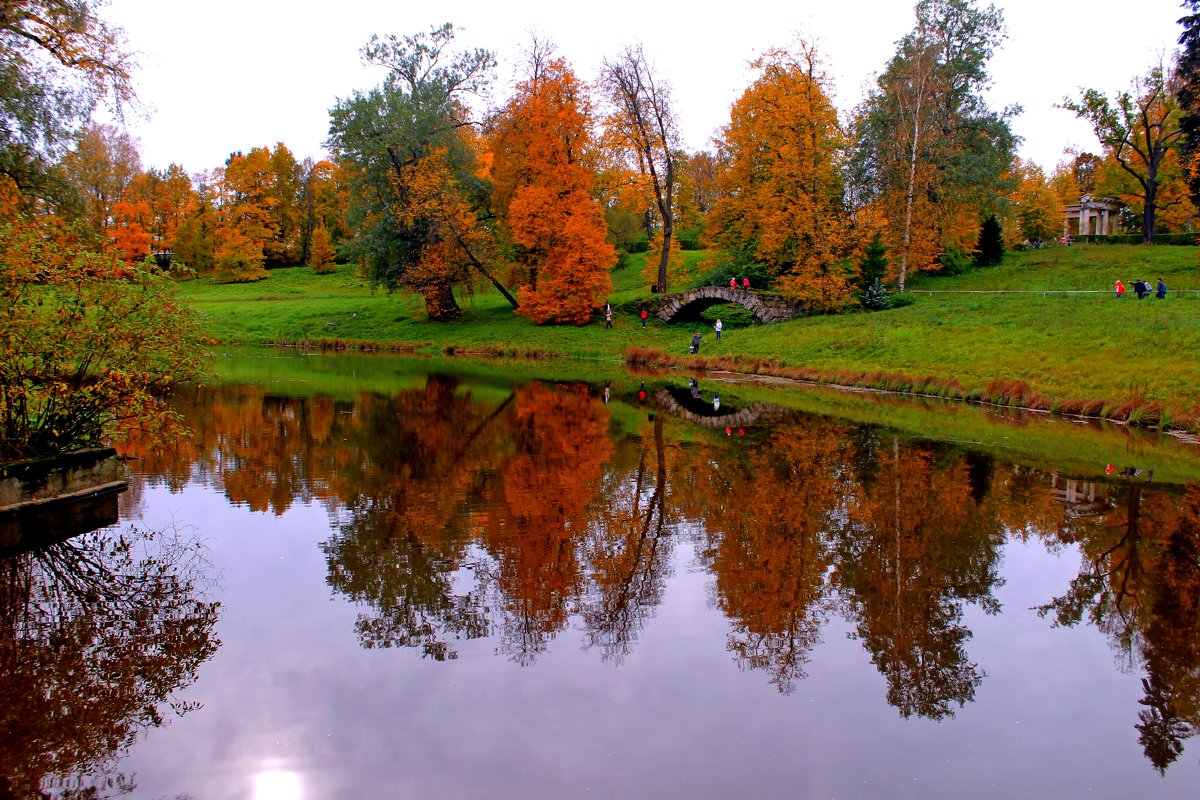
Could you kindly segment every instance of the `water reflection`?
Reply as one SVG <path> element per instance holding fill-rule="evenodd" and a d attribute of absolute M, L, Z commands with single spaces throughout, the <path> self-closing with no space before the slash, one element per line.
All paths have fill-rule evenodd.
<path fill-rule="evenodd" d="M 203 599 L 207 576 L 201 545 L 192 533 L 183 529 L 160 532 L 104 529 L 0 560 L 0 797 L 106 797 L 131 791 L 134 779 L 117 771 L 116 762 L 142 731 L 162 724 L 165 710 L 182 715 L 194 706 L 171 701 L 173 693 L 195 680 L 197 670 L 219 647 L 213 633 L 219 604 Z"/>
<path fill-rule="evenodd" d="M 1079 575 L 1073 579 L 1067 591 L 1038 610 L 1061 625 L 1071 626 L 1086 620 L 1107 634 L 1111 644 L 1131 668 L 1141 668 L 1143 695 L 1138 725 L 1139 740 L 1149 761 L 1162 773 L 1183 751 L 1183 742 L 1200 730 L 1200 487 L 1188 487 L 1182 498 L 1148 492 L 1144 482 L 1131 479 L 1106 514 L 1092 517 L 1078 529 L 1063 537 L 1064 542 L 1078 543 L 1085 556 Z"/>
<path fill-rule="evenodd" d="M 578 383 L 532 383 L 500 390 L 442 375 L 391 395 L 363 393 L 352 401 L 279 397 L 249 386 L 197 391 L 182 402 L 199 434 L 172 458 L 146 462 L 149 474 L 172 485 L 200 479 L 222 489 L 232 502 L 281 513 L 295 502 L 323 502 L 336 522 L 323 546 L 329 587 L 359 606 L 355 632 L 365 648 L 411 648 L 434 660 L 456 659 L 466 641 L 486 639 L 501 656 L 532 666 L 554 641 L 576 627 L 583 647 L 616 664 L 630 655 L 662 600 L 677 549 L 688 548 L 711 577 L 711 601 L 727 619 L 726 648 L 739 668 L 760 673 L 784 694 L 796 691 L 832 618 L 843 618 L 886 683 L 885 699 L 901 716 L 945 720 L 973 701 L 988 672 L 971 655 L 970 613 L 997 614 L 1002 549 L 1009 540 L 1037 540 L 1054 549 L 1077 547 L 1085 556 L 1083 569 L 1059 597 L 1048 598 L 1039 612 L 1056 625 L 1092 624 L 1105 632 L 1129 668 L 1143 672 L 1144 707 L 1135 723 L 1149 762 L 1165 771 L 1200 723 L 1200 489 L 1155 485 L 1135 471 L 1100 479 L 1042 472 L 954 446 L 911 440 L 874 426 L 837 424 L 738 399 L 731 389 L 701 384 L 640 387 L 635 396 Z"/>

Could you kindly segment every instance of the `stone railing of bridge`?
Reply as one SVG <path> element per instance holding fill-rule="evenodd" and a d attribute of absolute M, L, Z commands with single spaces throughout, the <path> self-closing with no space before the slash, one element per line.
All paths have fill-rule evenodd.
<path fill-rule="evenodd" d="M 657 313 L 658 318 L 668 322 L 678 319 L 690 307 L 704 308 L 722 303 L 735 303 L 747 309 L 762 323 L 780 322 L 803 316 L 804 312 L 799 304 L 789 301 L 779 295 L 749 290 L 718 286 L 704 286 L 679 294 L 665 297 Z"/>

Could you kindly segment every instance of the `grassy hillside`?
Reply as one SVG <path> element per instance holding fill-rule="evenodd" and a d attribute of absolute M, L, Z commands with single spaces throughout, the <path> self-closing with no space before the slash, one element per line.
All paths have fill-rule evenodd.
<path fill-rule="evenodd" d="M 1200 289 L 1196 247 L 1079 245 L 1010 254 L 1001 266 L 946 278 L 920 276 L 912 282 L 913 304 L 886 312 L 813 317 L 778 325 L 741 325 L 742 313 L 724 314 L 727 333 L 717 344 L 706 322 L 668 325 L 655 321 L 643 332 L 633 311 L 648 296 L 642 273 L 644 255 L 614 273 L 615 328 L 607 331 L 600 320 L 581 328 L 535 326 L 514 313 L 497 293 L 486 291 L 461 299 L 466 313 L 459 324 L 426 323 L 420 298 L 374 291 L 347 270 L 320 277 L 302 268 L 274 271 L 266 281 L 224 287 L 202 280 L 186 284 L 183 292 L 207 316 L 214 336 L 225 342 L 261 343 L 329 340 L 399 344 L 421 351 L 536 352 L 616 362 L 631 348 L 703 365 L 683 353 L 694 330 L 706 333 L 701 356 L 709 365 L 887 387 L 1091 412 L 1149 422 L 1164 414 L 1169 424 L 1191 424 L 1200 405 L 1200 367 L 1193 355 L 1200 351 L 1200 293 L 1177 291 Z M 1166 301 L 1112 298 L 1108 291 L 1114 279 L 1154 281 L 1162 276 L 1172 291 Z M 1090 290 L 1088 294 L 948 294 L 943 292 Z M 706 269 L 704 252 L 688 252 L 693 281 Z"/>

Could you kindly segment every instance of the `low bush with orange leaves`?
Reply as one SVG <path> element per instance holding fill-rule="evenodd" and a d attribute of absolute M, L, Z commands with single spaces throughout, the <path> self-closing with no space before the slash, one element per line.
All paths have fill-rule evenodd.
<path fill-rule="evenodd" d="M 177 382 L 198 379 L 205 371 L 204 335 L 193 311 L 177 298 L 173 283 L 149 262 L 131 265 L 92 250 L 75 229 L 50 218 L 31 219 L 19 217 L 0 225 L 0 458 L 7 459 L 51 455 L 80 447 L 99 445 L 126 430 L 137 430 L 152 436 L 178 431 L 181 418 L 166 405 L 163 395 Z"/>

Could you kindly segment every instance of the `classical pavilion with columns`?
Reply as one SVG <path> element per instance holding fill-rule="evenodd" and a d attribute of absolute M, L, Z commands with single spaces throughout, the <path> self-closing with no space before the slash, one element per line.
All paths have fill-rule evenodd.
<path fill-rule="evenodd" d="M 1088 194 L 1083 194 L 1079 203 L 1065 206 L 1063 211 L 1064 219 L 1063 236 L 1099 235 L 1106 236 L 1115 230 L 1118 219 L 1118 215 L 1124 204 L 1116 199 L 1094 197 Z"/>

